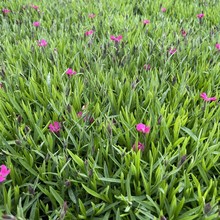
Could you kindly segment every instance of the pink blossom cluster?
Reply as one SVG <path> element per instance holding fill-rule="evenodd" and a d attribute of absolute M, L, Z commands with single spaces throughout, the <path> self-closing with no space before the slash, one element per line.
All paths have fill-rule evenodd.
<path fill-rule="evenodd" d="M 150 131 L 150 126 L 148 126 L 142 123 L 140 123 L 136 125 L 136 130 L 142 133 L 148 134 Z"/>
<path fill-rule="evenodd" d="M 42 39 L 38 41 L 38 46 L 41 47 L 46 47 L 48 43 L 47 42 L 45 39 Z"/>
<path fill-rule="evenodd" d="M 33 26 L 38 27 L 40 26 L 40 22 L 38 21 L 34 22 L 33 21 Z"/>
<path fill-rule="evenodd" d="M 6 178 L 10 172 L 10 169 L 7 168 L 6 165 L 1 165 L 0 168 L 0 182 L 2 182 L 6 180 Z"/>
<path fill-rule="evenodd" d="M 202 13 L 198 14 L 197 13 L 197 18 L 202 19 L 205 15 Z"/>
<path fill-rule="evenodd" d="M 167 9 L 163 7 L 161 9 L 162 12 L 166 12 Z"/>
<path fill-rule="evenodd" d="M 86 34 L 84 35 L 88 36 L 93 34 L 95 32 L 92 30 L 90 30 L 84 33 Z"/>
<path fill-rule="evenodd" d="M 216 43 L 215 48 L 216 46 L 216 49 L 220 51 L 220 43 Z"/>
<path fill-rule="evenodd" d="M 8 9 L 2 9 L 2 13 L 5 15 L 6 15 L 12 11 Z"/>
<path fill-rule="evenodd" d="M 135 144 L 131 147 L 133 148 L 131 149 L 136 150 L 136 145 L 137 147 L 137 149 L 143 151 L 144 151 L 144 144 L 140 142 L 139 141 L 137 145 Z"/>
<path fill-rule="evenodd" d="M 145 20 L 143 21 L 144 25 L 149 24 L 150 24 L 150 20 Z"/>
<path fill-rule="evenodd" d="M 48 128 L 49 128 L 50 131 L 54 133 L 58 133 L 60 131 L 61 127 L 60 123 L 56 121 L 53 123 L 49 124 Z"/>
<path fill-rule="evenodd" d="M 208 97 L 206 93 L 201 93 L 200 96 L 203 100 L 208 102 L 209 101 L 215 101 L 218 99 L 215 97 Z"/>
<path fill-rule="evenodd" d="M 150 133 L 150 126 L 146 125 L 142 123 L 138 123 L 136 126 L 136 130 L 141 133 L 147 134 Z M 135 143 L 132 147 L 132 149 L 135 150 L 137 149 L 138 150 L 144 151 L 144 144 L 138 141 L 138 142 L 137 146 Z"/>
<path fill-rule="evenodd" d="M 66 74 L 70 76 L 75 75 L 77 72 L 70 68 L 69 67 L 66 71 Z"/>
<path fill-rule="evenodd" d="M 177 49 L 176 48 L 172 48 L 169 50 L 169 54 L 172 55 L 176 53 L 177 51 Z"/>
<path fill-rule="evenodd" d="M 122 36 L 121 35 L 117 37 L 116 38 L 113 34 L 111 37 L 110 35 L 110 38 L 112 41 L 119 42 L 122 40 Z"/>
<path fill-rule="evenodd" d="M 33 9 L 38 10 L 39 8 L 39 6 L 33 5 L 31 5 L 31 9 L 32 7 Z"/>

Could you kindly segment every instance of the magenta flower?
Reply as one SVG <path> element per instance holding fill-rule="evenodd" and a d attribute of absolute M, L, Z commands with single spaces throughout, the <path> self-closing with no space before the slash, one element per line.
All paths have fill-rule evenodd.
<path fill-rule="evenodd" d="M 2 13 L 5 15 L 11 12 L 9 9 L 2 9 Z"/>
<path fill-rule="evenodd" d="M 31 6 L 32 8 L 37 10 L 39 7 L 40 6 L 32 5 Z"/>
<path fill-rule="evenodd" d="M 66 71 L 66 74 L 70 76 L 73 75 L 77 74 L 76 73 L 76 71 L 74 71 L 70 68 L 69 67 Z"/>
<path fill-rule="evenodd" d="M 112 35 L 111 37 L 110 35 L 110 39 L 116 42 L 120 42 L 122 40 L 122 36 L 121 35 L 117 37 L 116 37 Z"/>
<path fill-rule="evenodd" d="M 145 125 L 146 124 L 140 123 L 136 125 L 136 130 L 143 133 L 147 133 L 146 134 L 150 132 L 150 127 Z"/>
<path fill-rule="evenodd" d="M 167 9 L 163 7 L 161 9 L 162 12 L 166 12 Z"/>
<path fill-rule="evenodd" d="M 144 144 L 143 144 L 140 142 L 138 142 L 138 147 L 137 145 L 138 149 L 139 150 L 144 151 Z M 135 143 L 132 147 L 133 150 L 136 150 L 136 145 Z"/>
<path fill-rule="evenodd" d="M 97 15 L 93 14 L 89 14 L 88 16 L 89 18 L 93 18 Z"/>
<path fill-rule="evenodd" d="M 203 100 L 208 101 L 215 101 L 218 99 L 215 97 L 211 97 L 209 98 L 206 93 L 201 93 L 200 96 Z"/>
<path fill-rule="evenodd" d="M 58 133 L 59 132 L 61 127 L 59 122 L 55 121 L 52 125 L 52 122 L 48 127 L 51 132 Z"/>
<path fill-rule="evenodd" d="M 197 18 L 202 19 L 204 16 L 204 14 L 202 13 L 198 14 L 197 13 Z"/>
<path fill-rule="evenodd" d="M 172 55 L 176 53 L 177 49 L 175 48 L 172 49 L 172 47 L 169 51 L 169 54 Z"/>
<path fill-rule="evenodd" d="M 1 165 L 0 168 L 0 182 L 1 182 L 5 181 L 7 176 L 10 172 L 10 168 L 9 170 L 5 165 Z"/>
<path fill-rule="evenodd" d="M 82 117 L 83 113 L 82 111 L 79 111 L 77 114 L 78 117 Z"/>
<path fill-rule="evenodd" d="M 215 45 L 216 49 L 218 49 L 220 52 L 220 43 L 218 43 Z"/>
<path fill-rule="evenodd" d="M 95 32 L 92 30 L 90 30 L 84 33 L 86 34 L 84 35 L 88 36 L 93 34 Z"/>
<path fill-rule="evenodd" d="M 41 47 L 46 47 L 47 45 L 47 41 L 44 39 L 38 41 L 38 46 Z"/>
<path fill-rule="evenodd" d="M 40 26 L 40 22 L 38 21 L 34 22 L 33 21 L 33 26 L 38 27 Z"/>
<path fill-rule="evenodd" d="M 145 64 L 144 67 L 145 70 L 149 71 L 151 68 L 150 64 Z"/>
<path fill-rule="evenodd" d="M 181 32 L 182 36 L 185 37 L 186 37 L 187 33 L 186 31 L 182 29 Z"/>
<path fill-rule="evenodd" d="M 150 20 L 145 20 L 143 21 L 144 25 L 151 23 L 150 22 Z"/>

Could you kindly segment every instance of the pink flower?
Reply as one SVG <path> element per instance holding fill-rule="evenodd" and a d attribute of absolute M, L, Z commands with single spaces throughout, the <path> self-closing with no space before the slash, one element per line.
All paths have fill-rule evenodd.
<path fill-rule="evenodd" d="M 33 26 L 38 27 L 40 26 L 40 22 L 38 21 L 34 22 L 33 21 Z"/>
<path fill-rule="evenodd" d="M 138 149 L 139 150 L 144 151 L 144 144 L 143 144 L 140 142 L 138 142 L 138 147 L 137 145 Z M 135 143 L 132 147 L 133 150 L 136 150 L 136 145 Z"/>
<path fill-rule="evenodd" d="M 47 41 L 44 39 L 38 41 L 38 46 L 41 47 L 46 47 L 47 45 Z"/>
<path fill-rule="evenodd" d="M 216 49 L 218 49 L 220 52 L 220 43 L 218 43 L 215 45 Z"/>
<path fill-rule="evenodd" d="M 182 36 L 185 37 L 186 37 L 187 34 L 185 30 L 182 29 L 181 32 Z"/>
<path fill-rule="evenodd" d="M 52 124 L 52 123 L 47 127 L 51 130 L 50 131 L 55 133 L 59 132 L 61 127 L 60 128 L 60 123 L 56 121 Z"/>
<path fill-rule="evenodd" d="M 143 133 L 147 133 L 146 134 L 150 132 L 150 127 L 145 125 L 146 124 L 140 123 L 136 125 L 136 130 Z"/>
<path fill-rule="evenodd" d="M 10 168 L 9 170 L 5 165 L 1 165 L 0 168 L 0 182 L 1 182 L 5 181 L 7 176 L 10 172 Z"/>
<path fill-rule="evenodd" d="M 215 97 L 211 97 L 209 98 L 206 93 L 202 93 L 201 92 L 200 97 L 206 101 L 215 101 L 218 99 Z"/>
<path fill-rule="evenodd" d="M 169 54 L 172 55 L 176 53 L 177 49 L 175 48 L 169 50 Z"/>
<path fill-rule="evenodd" d="M 122 36 L 121 35 L 117 37 L 116 37 L 112 35 L 111 37 L 110 35 L 110 39 L 116 42 L 120 42 L 122 40 Z"/>
<path fill-rule="evenodd" d="M 144 67 L 144 69 L 149 71 L 151 68 L 150 64 L 145 64 Z"/>
<path fill-rule="evenodd" d="M 84 35 L 88 36 L 93 34 L 95 32 L 92 30 L 90 30 L 84 33 L 86 34 Z"/>
<path fill-rule="evenodd" d="M 162 12 L 166 12 L 167 9 L 163 7 L 161 9 Z"/>
<path fill-rule="evenodd" d="M 150 22 L 150 20 L 145 20 L 143 21 L 144 25 L 151 23 Z"/>
<path fill-rule="evenodd" d="M 66 72 L 66 74 L 70 76 L 71 75 L 75 75 L 76 73 L 76 71 L 74 71 L 70 68 L 68 68 Z"/>
<path fill-rule="evenodd" d="M 32 5 L 31 6 L 32 8 L 37 10 L 39 7 L 40 6 Z"/>
<path fill-rule="evenodd" d="M 2 9 L 3 14 L 5 14 L 5 15 L 11 12 L 9 9 Z"/>
<path fill-rule="evenodd" d="M 79 111 L 77 114 L 78 117 L 82 117 L 83 113 L 82 111 Z"/>
<path fill-rule="evenodd" d="M 93 14 L 89 14 L 88 16 L 89 18 L 93 18 L 97 15 Z"/>
<path fill-rule="evenodd" d="M 204 14 L 202 13 L 198 14 L 197 13 L 197 18 L 202 19 L 204 16 Z"/>

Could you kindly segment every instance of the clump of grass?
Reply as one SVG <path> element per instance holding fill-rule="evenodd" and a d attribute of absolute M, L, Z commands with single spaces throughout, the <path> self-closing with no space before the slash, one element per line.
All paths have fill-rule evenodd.
<path fill-rule="evenodd" d="M 103 219 L 153 219 L 169 220 L 219 219 L 219 154 L 220 144 L 219 121 L 220 117 L 219 102 L 219 34 L 219 1 L 163 1 L 144 1 L 139 3 L 132 1 L 101 1 L 93 2 L 60 0 L 32 2 L 21 0 L 16 2 L 4 1 L 0 3 L 1 10 L 0 21 L 2 33 L 0 37 L 0 137 L 1 151 L 0 164 L 6 165 L 11 173 L 7 175 L 0 169 L 0 198 L 0 215 L 2 219 Z"/>

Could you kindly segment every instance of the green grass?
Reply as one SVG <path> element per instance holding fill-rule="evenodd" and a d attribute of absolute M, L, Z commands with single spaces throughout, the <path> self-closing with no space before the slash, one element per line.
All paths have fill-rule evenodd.
<path fill-rule="evenodd" d="M 215 48 L 215 44 L 220 42 L 220 23 L 219 12 L 220 2 L 216 0 L 198 1 L 181 0 L 163 1 L 163 5 L 159 0 L 149 1 L 99 0 L 95 1 L 73 0 L 42 1 L 4 0 L 0 2 L 0 9 L 6 8 L 12 11 L 6 15 L 0 12 L 0 81 L 2 85 L 0 92 L 0 165 L 5 164 L 11 171 L 6 180 L 0 184 L 0 217 L 5 220 L 14 217 L 19 220 L 29 219 L 34 220 L 45 219 L 56 220 L 73 219 L 160 220 L 214 220 L 219 219 L 220 183 L 219 179 L 220 167 L 220 114 L 219 101 L 205 102 L 199 95 L 205 91 L 209 97 L 220 97 L 220 52 Z M 143 123 L 151 127 L 150 134 L 142 134 L 135 129 L 137 123 Z M 59 133 L 50 132 L 48 126 L 55 121 L 61 122 L 61 129 Z M 133 150 L 132 146 L 139 141 L 145 145 L 144 151 Z M 110 40 L 110 35 L 123 36 L 122 42 L 116 43 Z M 38 47 L 37 40 L 45 39 L 49 44 L 45 47 Z M 65 72 L 70 67 L 78 73 L 69 77 Z M 200 22 L 196 15 L 203 12 L 205 16 Z M 96 31 L 90 36 L 85 36 L 85 32 L 91 30 Z M 177 52 L 172 55 L 168 54 L 171 48 L 176 48 Z M 143 19 L 150 19 L 150 24 L 143 26 Z M 40 27 L 33 27 L 33 21 L 40 21 Z M 150 64 L 151 69 L 147 72 L 144 68 L 144 64 Z M 31 4 L 39 6 L 40 12 L 32 8 Z M 186 38 L 180 34 L 183 28 L 187 33 Z M 167 11 L 161 13 L 161 7 L 165 7 Z M 96 14 L 94 18 L 87 17 L 92 13 Z M 81 110 L 83 114 L 81 118 L 77 115 Z"/>

